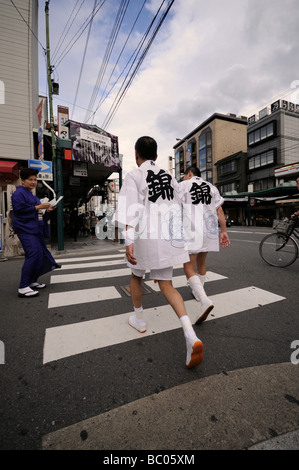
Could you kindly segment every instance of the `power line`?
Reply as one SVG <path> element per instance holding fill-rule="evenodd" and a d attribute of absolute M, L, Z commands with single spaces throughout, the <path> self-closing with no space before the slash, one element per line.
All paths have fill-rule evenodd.
<path fill-rule="evenodd" d="M 17 12 L 18 12 L 22 19 L 25 23 L 31 32 L 34 37 L 38 42 L 42 48 L 45 54 L 46 54 L 46 49 L 41 43 L 38 38 L 33 31 L 28 23 L 22 15 L 20 11 L 19 11 L 17 7 L 14 3 L 13 0 L 10 0 L 12 4 L 15 8 Z"/>
<path fill-rule="evenodd" d="M 112 77 L 121 57 L 130 37 L 138 20 L 147 0 L 144 0 L 144 1 L 134 22 L 120 53 L 111 73 L 108 80 L 107 79 L 106 85 L 103 91 L 98 105 L 92 115 L 92 119 L 93 119 L 97 111 L 100 107 L 102 104 L 110 94 L 113 89 L 116 85 L 119 79 L 123 73 L 127 65 L 126 66 L 121 73 L 118 78 L 108 92 L 104 98 L 105 93 Z"/>
<path fill-rule="evenodd" d="M 62 44 L 66 37 L 70 29 L 80 10 L 85 0 L 82 0 L 80 7 L 79 7 L 77 12 L 73 19 L 68 28 L 67 27 L 69 23 L 77 5 L 79 1 L 80 0 L 77 0 L 75 5 L 70 15 L 58 41 L 52 55 L 52 60 L 54 63 L 55 57 L 58 53 L 60 45 Z"/>
<path fill-rule="evenodd" d="M 122 0 L 120 5 L 118 11 L 114 24 L 106 49 L 104 57 L 98 75 L 97 79 L 90 101 L 88 108 L 91 110 L 93 106 L 105 72 L 117 37 L 130 0 Z M 85 120 L 83 121 L 87 122 L 90 118 L 90 114 L 86 113 Z"/>
<path fill-rule="evenodd" d="M 91 20 L 89 26 L 89 28 L 86 41 L 85 48 L 81 65 L 78 82 L 76 91 L 75 98 L 73 106 L 72 114 L 73 114 L 76 106 L 77 97 L 80 84 L 81 80 L 82 73 L 86 55 L 87 48 L 89 40 L 90 33 L 92 24 L 92 20 Z M 94 13 L 96 5 L 97 0 L 95 0 L 92 12 Z M 93 20 L 94 15 L 93 14 L 92 18 Z"/>
<path fill-rule="evenodd" d="M 114 104 L 122 89 L 136 60 L 149 33 L 158 16 L 159 13 L 165 0 L 163 0 L 155 16 L 152 20 L 146 31 L 143 36 L 138 45 L 135 49 L 133 53 L 130 57 L 127 63 L 112 88 L 116 85 L 122 75 L 127 68 L 131 61 L 132 63 L 124 79 L 114 100 Z M 93 116 L 94 116 L 97 110 L 95 112 L 94 110 Z M 134 56 L 134 58 L 133 62 L 132 60 L 133 58 Z M 112 91 L 110 90 L 109 94 Z M 111 110 L 113 104 L 110 109 Z"/>
<path fill-rule="evenodd" d="M 56 64 L 56 68 L 58 67 L 61 62 L 70 51 L 75 44 L 79 39 L 89 24 L 93 19 L 100 9 L 104 4 L 107 0 L 102 0 L 102 3 L 97 5 L 97 7 L 95 11 L 89 15 L 89 16 L 82 25 L 66 46 L 64 50 L 56 60 L 59 62 Z"/>
<path fill-rule="evenodd" d="M 119 91 L 101 127 L 105 130 L 111 122 L 117 111 L 124 97 L 132 83 L 145 57 L 166 17 L 170 10 L 170 9 L 174 2 L 174 0 L 172 0 L 168 5 L 164 13 L 152 35 L 142 53 L 133 72 L 129 78 L 122 92 Z M 164 0 L 160 6 L 158 11 L 155 17 L 156 18 L 164 2 Z M 127 73 L 126 79 L 128 77 Z M 123 83 L 124 85 L 125 79 Z"/>

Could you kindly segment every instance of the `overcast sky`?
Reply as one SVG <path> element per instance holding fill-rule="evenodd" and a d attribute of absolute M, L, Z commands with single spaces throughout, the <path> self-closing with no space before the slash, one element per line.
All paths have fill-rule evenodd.
<path fill-rule="evenodd" d="M 299 104 L 299 92 L 295 91 L 296 80 L 299 87 L 299 56 L 298 39 L 299 7 L 297 0 L 175 0 L 167 17 L 157 35 L 136 76 L 109 126 L 105 130 L 119 137 L 119 151 L 124 155 L 123 166 L 125 173 L 135 166 L 134 153 L 134 142 L 142 135 L 150 135 L 158 141 L 159 166 L 167 165 L 177 138 L 182 138 L 215 112 L 250 116 L 281 97 Z M 71 120 L 83 122 L 89 105 L 121 0 L 106 0 L 93 20 L 75 108 L 74 104 L 88 31 L 88 26 L 74 47 L 62 58 L 63 47 L 54 52 L 75 5 L 80 5 L 83 0 L 51 0 L 49 4 L 51 64 L 55 67 L 53 77 L 59 82 L 59 96 L 54 98 L 54 114 L 57 114 L 57 104 L 69 107 Z M 113 71 L 117 59 L 144 0 L 131 0 L 102 82 L 102 88 L 112 73 L 115 78 L 121 72 L 163 0 L 147 0 L 119 62 Z M 94 0 L 86 0 L 64 39 L 62 44 L 67 45 L 91 12 L 94 5 Z M 93 123 L 101 127 L 113 102 L 120 79 L 94 116 Z M 39 37 L 42 44 L 46 46 L 44 0 L 39 0 Z M 40 94 L 46 94 L 46 69 L 43 54 L 40 47 Z M 101 91 L 97 96 L 92 107 L 94 112 L 101 99 Z"/>

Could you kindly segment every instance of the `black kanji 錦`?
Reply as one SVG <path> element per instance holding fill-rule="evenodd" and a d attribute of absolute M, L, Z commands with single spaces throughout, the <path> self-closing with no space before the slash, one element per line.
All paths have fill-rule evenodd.
<path fill-rule="evenodd" d="M 202 182 L 199 186 L 197 183 L 193 182 L 190 192 L 192 201 L 193 202 L 191 203 L 196 205 L 200 203 L 208 205 L 210 205 L 212 199 L 210 186 L 206 183 Z"/>
<path fill-rule="evenodd" d="M 149 193 L 149 200 L 154 203 L 160 197 L 164 199 L 172 200 L 173 198 L 174 189 L 171 185 L 171 175 L 167 173 L 163 170 L 161 170 L 156 175 L 152 170 L 148 170 L 146 181 L 148 183 Z"/>

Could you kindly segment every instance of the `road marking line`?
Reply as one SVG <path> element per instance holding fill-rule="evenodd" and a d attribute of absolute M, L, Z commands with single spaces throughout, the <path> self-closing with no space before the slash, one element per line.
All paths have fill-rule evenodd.
<path fill-rule="evenodd" d="M 187 286 L 187 280 L 185 275 L 181 275 L 183 276 L 174 276 L 172 279 L 173 286 L 176 288 Z M 218 280 L 227 279 L 228 278 L 219 274 L 208 271 L 206 275 L 206 282 L 209 282 Z M 157 282 L 156 283 L 152 280 L 148 281 L 145 281 L 145 284 L 149 286 L 152 290 L 156 291 L 160 291 L 159 286 Z"/>
<path fill-rule="evenodd" d="M 114 286 L 110 286 L 108 287 L 104 287 L 76 290 L 66 292 L 56 293 L 49 293 L 48 308 L 60 307 L 64 306 L 94 302 L 118 298 L 122 297 L 121 296 Z"/>
<path fill-rule="evenodd" d="M 166 305 L 144 310 L 144 317 L 149 325 L 146 333 L 141 334 L 128 325 L 128 317 L 131 312 L 83 322 L 46 329 L 43 356 L 43 363 L 46 363 L 97 349 L 106 347 L 180 328 L 179 320 L 170 306 Z M 205 321 L 213 320 L 245 311 L 285 299 L 285 298 L 264 290 L 253 286 L 211 296 L 215 308 Z M 192 323 L 196 320 L 199 304 L 194 300 L 184 302 Z"/>
<path fill-rule="evenodd" d="M 71 262 L 77 262 L 93 260 L 102 259 L 120 258 L 124 258 L 124 255 L 122 254 L 115 254 L 111 255 L 105 254 L 107 255 L 99 255 L 83 257 L 67 258 L 63 258 L 59 259 L 59 263 L 61 264 Z"/>
<path fill-rule="evenodd" d="M 82 269 L 85 268 L 93 268 L 106 266 L 110 266 L 124 264 L 127 262 L 124 260 L 105 260 L 107 261 L 103 261 L 84 263 L 64 265 L 61 268 L 61 270 Z"/>
<path fill-rule="evenodd" d="M 127 268 L 111 270 L 109 271 L 97 271 L 80 273 L 68 274 L 63 274 L 59 275 L 51 276 L 50 280 L 50 284 L 65 283 L 90 280 L 108 278 L 122 276 L 130 275 L 131 271 L 128 267 Z"/>
<path fill-rule="evenodd" d="M 50 284 L 63 283 L 76 282 L 80 282 L 88 280 L 101 279 L 115 277 L 126 276 L 131 274 L 131 269 L 128 267 L 124 268 L 112 270 L 96 271 L 80 273 L 66 274 L 52 275 L 50 279 Z M 183 267 L 182 265 L 174 267 L 174 269 L 179 269 Z"/>

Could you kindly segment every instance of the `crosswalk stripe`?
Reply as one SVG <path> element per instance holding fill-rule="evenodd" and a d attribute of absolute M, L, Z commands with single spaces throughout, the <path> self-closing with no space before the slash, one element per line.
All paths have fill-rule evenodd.
<path fill-rule="evenodd" d="M 99 279 L 119 277 L 126 276 L 131 274 L 131 269 L 128 267 L 123 268 L 112 270 L 98 271 L 84 272 L 84 275 L 81 273 L 66 274 L 52 275 L 50 279 L 50 284 L 77 282 L 78 281 L 83 281 Z M 174 270 L 182 268 L 182 264 L 174 267 Z"/>
<path fill-rule="evenodd" d="M 121 296 L 116 289 L 112 286 L 108 287 L 91 288 L 80 290 L 75 290 L 66 292 L 56 293 L 49 293 L 48 308 L 59 307 L 85 303 L 96 302 L 111 299 L 120 298 Z"/>
<path fill-rule="evenodd" d="M 59 259 L 59 263 L 62 264 L 70 262 L 74 262 L 87 261 L 101 259 L 105 259 L 110 258 L 108 259 L 115 258 L 124 258 L 124 254 L 108 254 L 104 255 L 98 255 L 83 257 L 67 258 L 63 258 Z"/>
<path fill-rule="evenodd" d="M 43 356 L 43 363 L 45 363 L 97 349 L 129 341 L 180 328 L 179 320 L 169 305 L 165 305 L 144 310 L 144 317 L 149 325 L 146 333 L 141 334 L 128 325 L 128 319 L 129 313 L 126 313 L 94 320 L 55 327 L 46 329 Z M 285 299 L 285 298 L 259 288 L 252 286 L 216 295 L 210 297 L 215 307 L 206 321 L 213 320 L 245 311 Z M 196 320 L 199 304 L 194 300 L 184 302 L 192 323 Z"/>
<path fill-rule="evenodd" d="M 124 264 L 127 262 L 124 260 L 107 260 L 105 261 L 92 262 L 76 264 L 62 265 L 61 270 L 81 269 L 86 268 L 93 268 L 106 266 L 110 266 Z"/>
<path fill-rule="evenodd" d="M 131 270 L 127 266 L 127 268 L 113 270 L 107 271 L 108 270 L 102 271 L 84 272 L 84 274 L 80 273 L 66 274 L 51 276 L 50 280 L 50 284 L 65 283 L 90 280 L 108 278 L 121 276 L 130 275 Z"/>
<path fill-rule="evenodd" d="M 178 288 L 186 286 L 187 284 L 186 275 L 181 275 L 183 276 L 174 276 L 172 279 L 173 287 Z M 227 279 L 227 277 L 221 275 L 213 272 L 207 271 L 206 278 L 206 282 L 217 281 L 215 280 Z M 155 291 L 159 291 L 159 285 L 152 280 L 148 281 L 145 281 L 145 284 Z"/>

